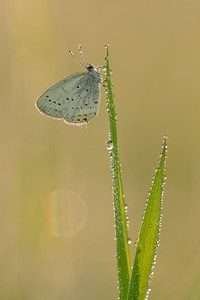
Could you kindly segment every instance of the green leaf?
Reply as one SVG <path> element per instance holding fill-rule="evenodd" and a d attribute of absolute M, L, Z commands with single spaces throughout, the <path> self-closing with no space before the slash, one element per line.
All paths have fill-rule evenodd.
<path fill-rule="evenodd" d="M 110 129 L 109 134 L 109 138 L 106 144 L 106 148 L 108 149 L 110 157 L 110 161 L 112 177 L 112 183 L 114 206 L 115 224 L 117 251 L 118 274 L 119 294 L 119 300 L 126 300 L 129 286 L 131 269 L 130 258 L 129 246 L 128 241 L 129 241 L 128 236 L 126 220 L 126 216 L 122 183 L 121 172 L 121 167 L 120 162 L 117 135 L 117 116 L 115 111 L 115 107 L 113 99 L 112 84 L 111 82 L 108 46 L 106 46 L 106 54 L 105 58 L 106 70 L 106 103 L 109 119 L 109 125 Z"/>
<path fill-rule="evenodd" d="M 150 281 L 152 277 L 156 259 L 156 251 L 159 244 L 159 236 L 161 224 L 162 212 L 161 214 L 164 188 L 164 182 L 165 178 L 164 174 L 165 170 L 166 155 L 167 149 L 166 141 L 166 137 L 164 137 L 162 151 L 158 167 L 156 170 L 151 189 L 146 203 L 144 215 L 142 219 L 142 223 L 137 243 L 136 251 L 130 285 L 127 300 L 143 300 L 148 298 Z"/>

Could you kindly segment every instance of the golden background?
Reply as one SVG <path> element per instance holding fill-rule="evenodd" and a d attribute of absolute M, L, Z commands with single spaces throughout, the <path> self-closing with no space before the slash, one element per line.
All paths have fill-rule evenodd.
<path fill-rule="evenodd" d="M 163 135 L 168 134 L 167 184 L 164 199 L 164 214 L 156 268 L 151 287 L 150 299 L 175 300 L 200 299 L 200 243 L 199 239 L 200 181 L 200 158 L 199 154 L 200 138 L 200 2 L 193 0 L 152 0 L 54 1 L 0 0 L 0 34 L 1 38 L 0 55 L 0 88 L 1 98 L 0 121 L 1 143 L 1 232 L 0 263 L 1 267 L 0 290 L 0 299 L 51 300 L 64 299 L 76 300 L 85 299 L 106 300 L 117 299 L 117 277 L 112 204 L 111 180 L 108 154 L 104 144 L 108 138 L 108 124 L 103 87 L 99 113 L 86 128 L 70 126 L 39 114 L 34 105 L 37 98 L 49 87 L 61 79 L 75 72 L 85 70 L 67 53 L 70 48 L 78 58 L 77 45 L 82 44 L 86 61 L 100 66 L 104 64 L 105 43 L 110 43 L 110 55 L 116 107 L 119 119 L 118 130 L 125 196 L 129 209 L 131 248 L 132 257 L 146 198 L 158 159 Z"/>

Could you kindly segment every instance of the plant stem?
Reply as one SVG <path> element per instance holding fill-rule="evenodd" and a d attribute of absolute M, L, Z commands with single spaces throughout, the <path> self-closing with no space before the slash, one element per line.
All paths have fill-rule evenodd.
<path fill-rule="evenodd" d="M 118 271 L 118 275 L 119 293 L 120 291 L 119 299 L 122 300 L 126 299 L 127 295 L 131 272 L 130 255 L 128 240 L 128 235 L 126 217 L 124 197 L 123 191 L 119 153 L 117 134 L 117 116 L 115 110 L 115 104 L 114 104 L 112 87 L 110 66 L 109 59 L 109 53 L 108 46 L 106 46 L 105 65 L 106 63 L 106 105 L 108 113 L 109 119 L 109 139 L 107 143 L 107 148 L 109 151 L 111 168 L 112 176 L 112 185 L 114 205 L 115 227 L 116 232 L 117 254 Z"/>

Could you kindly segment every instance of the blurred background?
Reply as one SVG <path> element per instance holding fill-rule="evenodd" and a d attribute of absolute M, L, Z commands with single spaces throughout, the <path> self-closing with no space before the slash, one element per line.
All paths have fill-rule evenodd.
<path fill-rule="evenodd" d="M 85 70 L 67 53 L 70 48 L 78 58 L 78 45 L 82 44 L 86 61 L 100 67 L 104 64 L 105 44 L 110 42 L 110 55 L 116 107 L 119 120 L 118 130 L 124 188 L 130 223 L 129 234 L 132 240 L 131 251 L 133 258 L 134 248 L 146 199 L 161 148 L 163 134 L 168 134 L 167 184 L 164 199 L 164 214 L 156 268 L 151 287 L 150 299 L 175 300 L 200 299 L 200 251 L 199 228 L 200 160 L 199 156 L 200 138 L 200 86 L 199 81 L 200 59 L 200 2 L 195 0 L 123 0 L 82 1 L 28 0 L 0 0 L 0 34 L 1 38 L 0 57 L 0 88 L 1 176 L 1 196 L 0 299 L 56 300 L 61 299 L 77 300 L 82 299 L 109 300 L 118 298 L 117 285 L 116 254 L 114 236 L 113 209 L 109 160 L 105 144 L 108 138 L 108 121 L 105 106 L 105 97 L 103 87 L 99 114 L 85 127 L 68 126 L 62 122 L 45 117 L 36 110 L 34 103 L 45 90 L 58 81 L 75 72 Z"/>

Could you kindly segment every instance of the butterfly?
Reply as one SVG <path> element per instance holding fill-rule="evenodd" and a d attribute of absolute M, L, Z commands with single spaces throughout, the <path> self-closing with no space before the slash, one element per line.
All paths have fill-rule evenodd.
<path fill-rule="evenodd" d="M 99 105 L 100 99 L 100 84 L 102 81 L 102 76 L 98 70 L 94 65 L 90 64 L 86 65 L 81 63 L 87 70 L 86 72 L 82 72 L 73 74 L 65 78 L 57 83 L 51 87 L 40 96 L 36 102 L 36 106 L 40 112 L 47 116 L 58 119 L 62 119 L 66 123 L 74 125 L 80 125 L 88 123 L 98 112 Z M 77 60 L 73 55 L 73 54 L 70 50 L 70 54 Z"/>

